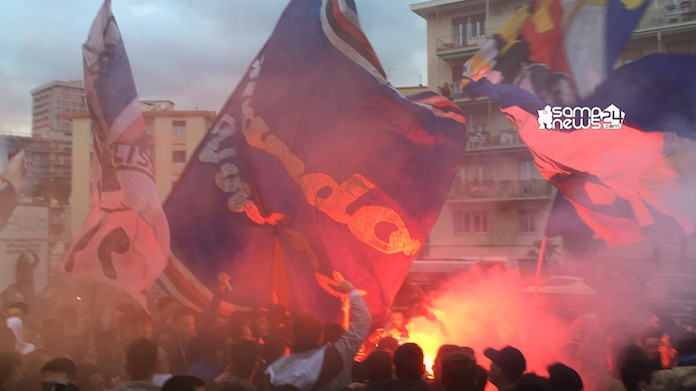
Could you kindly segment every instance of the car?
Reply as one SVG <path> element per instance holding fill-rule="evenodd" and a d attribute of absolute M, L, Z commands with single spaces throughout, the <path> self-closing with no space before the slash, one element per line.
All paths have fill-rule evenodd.
<path fill-rule="evenodd" d="M 572 295 L 593 296 L 597 294 L 596 290 L 587 285 L 582 278 L 569 276 L 556 276 L 541 281 L 538 288 L 538 293 L 548 295 Z M 523 292 L 528 293 L 535 293 L 537 288 L 534 286 L 528 286 L 523 289 Z"/>
<path fill-rule="evenodd" d="M 523 293 L 529 296 L 534 296 L 538 291 L 538 296 L 553 313 L 563 318 L 572 319 L 585 313 L 595 312 L 596 308 L 597 294 L 596 290 L 587 285 L 582 278 L 571 276 L 555 276 L 542 280 L 539 284 L 538 289 L 534 285 L 523 288 Z"/>

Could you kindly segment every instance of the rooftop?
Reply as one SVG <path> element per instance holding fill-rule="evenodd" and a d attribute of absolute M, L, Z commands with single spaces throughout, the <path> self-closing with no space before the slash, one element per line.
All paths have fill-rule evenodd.
<path fill-rule="evenodd" d="M 463 5 L 481 5 L 486 3 L 486 0 L 433 0 L 412 4 L 410 7 L 412 12 L 413 12 L 424 18 L 431 14 L 434 14 L 438 11 L 447 11 L 461 7 Z"/>
<path fill-rule="evenodd" d="M 83 81 L 81 80 L 63 81 L 55 80 L 35 88 L 30 91 L 30 95 L 34 95 L 44 90 L 57 86 L 61 86 L 77 88 L 84 88 Z"/>
<path fill-rule="evenodd" d="M 175 117 L 198 116 L 203 116 L 213 120 L 216 118 L 216 114 L 212 111 L 198 110 L 163 110 L 159 111 L 142 111 L 144 118 L 161 117 L 168 117 L 166 116 Z M 68 119 L 90 118 L 90 116 L 88 112 L 61 112 L 61 117 Z"/>

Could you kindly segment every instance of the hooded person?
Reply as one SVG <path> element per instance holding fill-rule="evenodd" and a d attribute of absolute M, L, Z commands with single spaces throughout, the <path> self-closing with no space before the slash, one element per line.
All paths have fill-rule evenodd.
<path fill-rule="evenodd" d="M 270 377 L 270 383 L 274 386 L 290 384 L 302 390 L 336 390 L 348 385 L 351 380 L 351 370 L 354 358 L 367 335 L 372 319 L 365 303 L 360 294 L 349 281 L 344 280 L 334 289 L 349 296 L 351 311 L 351 325 L 335 343 L 320 346 L 323 330 L 323 326 L 317 317 L 311 314 L 301 314 L 296 317 L 293 327 L 293 331 L 296 343 L 293 354 L 281 358 L 270 364 L 266 371 Z"/>

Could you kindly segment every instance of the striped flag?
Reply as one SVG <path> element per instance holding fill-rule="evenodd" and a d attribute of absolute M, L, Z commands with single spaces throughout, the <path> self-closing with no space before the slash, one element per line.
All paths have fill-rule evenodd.
<path fill-rule="evenodd" d="M 110 6 L 110 0 L 105 0 L 92 25 L 87 41 L 83 46 L 85 88 L 93 129 L 92 198 L 88 214 L 63 262 L 63 271 L 72 276 L 110 284 L 126 291 L 145 307 L 146 301 L 144 291 L 150 287 L 165 267 L 169 253 L 169 229 L 157 191 L 149 155 L 143 118 L 124 44 Z"/>

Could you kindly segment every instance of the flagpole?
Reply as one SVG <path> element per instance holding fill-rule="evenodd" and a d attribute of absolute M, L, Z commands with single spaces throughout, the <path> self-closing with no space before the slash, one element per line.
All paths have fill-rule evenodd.
<path fill-rule="evenodd" d="M 547 210 L 546 217 L 546 226 L 544 230 L 544 235 L 540 247 L 537 263 L 534 286 L 534 298 L 536 299 L 538 295 L 538 291 L 541 278 L 541 272 L 543 264 L 543 259 L 545 254 L 547 242 L 548 234 L 547 236 L 548 228 L 549 218 L 553 209 L 556 197 L 558 193 L 555 189 L 552 188 L 552 200 Z"/>
<path fill-rule="evenodd" d="M 540 283 L 542 266 L 543 264 L 543 259 L 547 242 L 547 235 L 544 235 L 541 244 L 537 263 L 535 279 L 534 290 L 535 298 L 538 294 L 539 284 Z"/>
<path fill-rule="evenodd" d="M 88 339 L 88 357 L 89 357 L 87 361 L 94 360 L 93 364 L 97 364 L 96 341 L 96 308 L 97 282 L 91 282 L 90 297 L 90 325 Z"/>
<path fill-rule="evenodd" d="M 342 326 L 344 330 L 348 329 L 350 325 L 350 314 L 351 304 L 349 298 L 347 294 L 343 295 L 341 295 L 342 309 L 343 314 L 342 321 Z"/>

